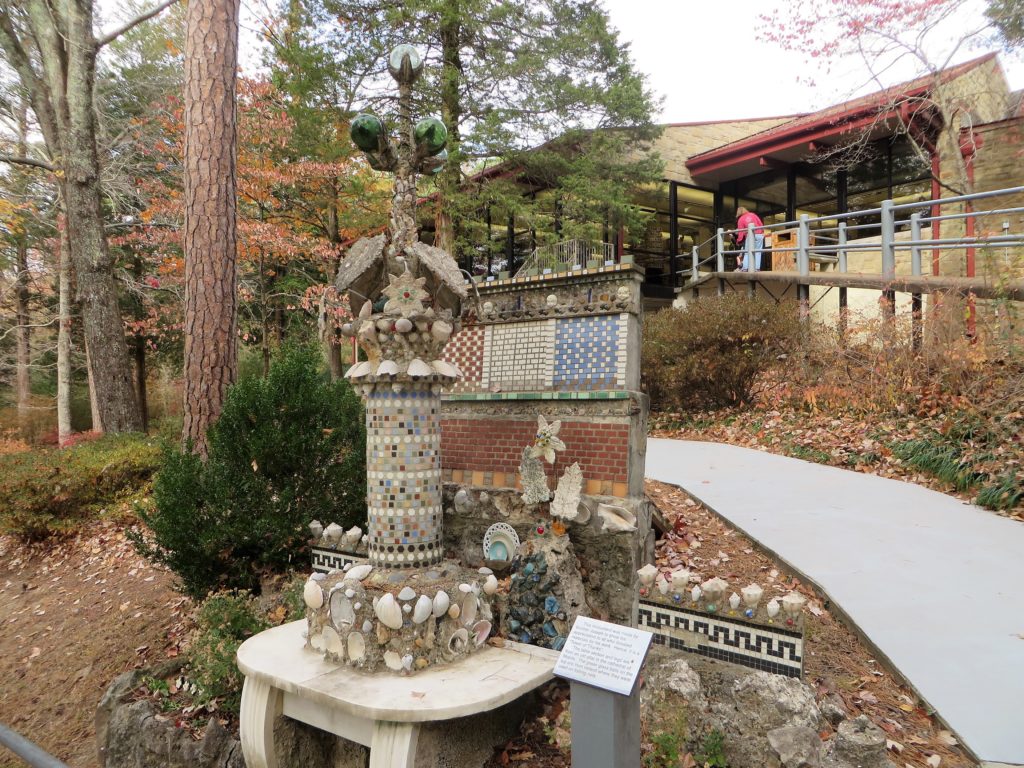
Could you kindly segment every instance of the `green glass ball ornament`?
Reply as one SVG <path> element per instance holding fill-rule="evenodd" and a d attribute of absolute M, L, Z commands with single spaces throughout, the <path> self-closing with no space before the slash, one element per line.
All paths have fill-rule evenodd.
<path fill-rule="evenodd" d="M 422 72 L 423 62 L 418 52 L 413 46 L 406 44 L 400 44 L 393 49 L 388 57 L 388 69 L 393 78 L 401 82 L 412 82 Z"/>
<path fill-rule="evenodd" d="M 379 150 L 379 144 L 385 128 L 379 118 L 370 114 L 359 114 L 353 120 L 350 127 L 350 135 L 353 142 L 359 149 L 365 152 L 375 152 Z"/>
<path fill-rule="evenodd" d="M 418 122 L 415 127 L 414 136 L 417 147 L 423 147 L 428 156 L 436 155 L 444 148 L 447 140 L 447 130 L 443 122 L 435 117 L 428 117 Z"/>
<path fill-rule="evenodd" d="M 446 149 L 443 149 L 433 157 L 435 163 L 429 172 L 435 175 L 440 173 L 444 168 L 448 157 L 448 153 Z"/>

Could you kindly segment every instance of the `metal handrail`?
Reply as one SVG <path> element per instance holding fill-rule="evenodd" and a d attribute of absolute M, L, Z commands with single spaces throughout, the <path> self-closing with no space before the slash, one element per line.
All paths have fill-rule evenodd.
<path fill-rule="evenodd" d="M 530 269 L 540 269 L 547 263 L 553 264 L 557 263 L 564 264 L 571 269 L 586 267 L 586 261 L 597 258 L 603 263 L 614 258 L 614 245 L 602 242 L 592 242 L 580 239 L 571 239 L 549 245 L 536 248 L 526 259 L 520 269 L 516 272 L 516 276 L 520 276 Z"/>
<path fill-rule="evenodd" d="M 8 749 L 33 768 L 68 768 L 68 766 L 16 732 L 0 723 L 0 744 Z"/>

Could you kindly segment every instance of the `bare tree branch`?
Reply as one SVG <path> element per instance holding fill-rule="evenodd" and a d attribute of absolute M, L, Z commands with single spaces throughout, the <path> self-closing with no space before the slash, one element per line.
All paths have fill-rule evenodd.
<path fill-rule="evenodd" d="M 163 11 L 178 1 L 176 0 L 163 0 L 151 9 L 128 21 L 116 28 L 98 38 L 96 42 L 97 49 L 101 48 L 137 26 L 145 22 L 158 15 Z"/>
<path fill-rule="evenodd" d="M 20 157 L 4 154 L 0 154 L 0 162 L 32 166 L 52 172 L 59 171 L 58 167 L 41 160 L 24 157 Z"/>

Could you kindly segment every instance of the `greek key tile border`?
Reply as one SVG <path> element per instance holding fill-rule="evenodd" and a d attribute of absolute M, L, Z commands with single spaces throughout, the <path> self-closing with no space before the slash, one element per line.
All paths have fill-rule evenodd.
<path fill-rule="evenodd" d="M 653 642 L 670 648 L 721 660 L 788 677 L 803 677 L 803 637 L 801 632 L 770 628 L 732 618 L 675 607 L 640 599 L 637 626 L 651 631 L 654 635 Z"/>
<path fill-rule="evenodd" d="M 368 562 L 368 558 L 360 555 L 318 547 L 311 547 L 311 554 L 312 567 L 315 572 L 328 573 L 333 570 L 341 570 L 348 564 L 362 564 Z"/>

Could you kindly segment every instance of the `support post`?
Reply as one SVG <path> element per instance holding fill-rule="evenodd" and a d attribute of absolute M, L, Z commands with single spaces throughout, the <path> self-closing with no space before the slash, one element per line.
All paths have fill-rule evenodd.
<path fill-rule="evenodd" d="M 679 252 L 678 233 L 678 189 L 676 181 L 669 181 L 669 263 L 671 287 L 678 285 L 677 266 Z"/>
<path fill-rule="evenodd" d="M 746 234 L 744 239 L 746 260 L 747 265 L 746 269 L 749 273 L 753 273 L 757 271 L 756 256 L 754 248 L 754 226 L 748 223 Z M 748 295 L 753 298 L 756 294 L 756 283 L 752 280 L 748 282 Z"/>
<path fill-rule="evenodd" d="M 798 273 L 802 276 L 807 276 L 809 272 L 809 243 L 810 239 L 808 214 L 802 214 L 799 219 L 797 236 L 797 261 Z M 803 281 L 797 284 L 797 294 L 800 307 L 801 318 L 806 319 L 809 314 L 809 285 Z"/>
<path fill-rule="evenodd" d="M 723 228 L 719 227 L 716 232 L 716 269 L 720 276 L 725 270 L 724 249 L 724 232 Z M 724 295 L 725 289 L 724 279 L 719 277 L 718 282 L 718 295 Z"/>
<path fill-rule="evenodd" d="M 838 225 L 838 271 L 844 275 L 848 270 L 848 262 L 846 249 L 847 239 L 847 225 L 845 221 L 840 221 Z M 839 300 L 839 327 L 842 340 L 845 340 L 846 332 L 848 325 L 848 290 L 845 286 L 838 288 Z"/>
<path fill-rule="evenodd" d="M 893 202 L 890 198 L 881 202 L 881 242 L 882 272 L 883 282 L 893 281 L 895 277 L 895 217 L 893 209 Z M 883 311 L 888 317 L 893 318 L 895 314 L 895 291 L 891 289 L 883 289 Z"/>
<path fill-rule="evenodd" d="M 691 267 L 691 279 L 695 284 L 699 277 L 699 251 L 698 246 L 692 246 Z"/>
<path fill-rule="evenodd" d="M 915 244 L 911 246 L 911 270 L 914 277 L 922 276 L 922 255 L 919 243 L 922 235 L 922 230 L 919 213 L 915 212 L 911 217 L 911 237 Z M 912 346 L 915 351 L 920 351 L 922 342 L 922 293 L 913 293 L 911 297 L 912 301 Z"/>
<path fill-rule="evenodd" d="M 572 758 L 572 765 L 589 768 L 619 768 L 638 764 L 641 755 L 639 677 L 630 695 L 625 696 L 575 681 L 570 682 Z"/>

